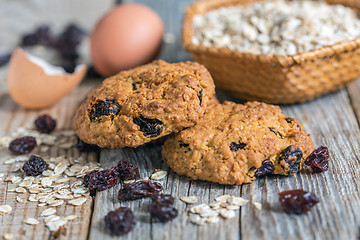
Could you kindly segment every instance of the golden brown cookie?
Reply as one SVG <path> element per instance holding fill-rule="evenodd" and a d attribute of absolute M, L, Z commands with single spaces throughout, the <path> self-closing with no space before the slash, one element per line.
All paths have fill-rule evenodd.
<path fill-rule="evenodd" d="M 187 127 L 194 126 L 203 115 L 210 99 L 214 94 L 214 85 L 210 74 L 204 66 L 193 62 L 184 62 L 172 64 L 159 60 L 127 71 L 123 71 L 116 75 L 104 80 L 101 86 L 91 92 L 79 108 L 74 118 L 74 129 L 79 138 L 87 143 L 110 148 L 136 147 L 174 132 L 178 132 Z"/>
<path fill-rule="evenodd" d="M 302 167 L 307 156 L 313 151 L 314 147 L 310 134 L 305 133 L 300 123 L 295 119 L 284 116 L 279 107 L 258 102 L 250 102 L 243 105 L 230 102 L 225 102 L 208 109 L 200 123 L 168 138 L 164 144 L 162 152 L 163 159 L 167 162 L 171 169 L 181 175 L 185 175 L 191 178 L 226 184 L 236 184 L 249 183 L 257 177 L 268 173 L 286 175 L 296 174 Z"/>

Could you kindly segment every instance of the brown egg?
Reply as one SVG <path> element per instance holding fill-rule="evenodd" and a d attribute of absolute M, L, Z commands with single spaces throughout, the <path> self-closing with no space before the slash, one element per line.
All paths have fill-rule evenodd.
<path fill-rule="evenodd" d="M 160 50 L 164 28 L 161 18 L 153 10 L 146 6 L 134 3 L 132 4 L 123 4 L 113 9 L 102 18 L 95 27 L 91 35 L 91 55 L 94 67 L 98 72 L 104 76 L 109 76 L 117 73 L 122 70 L 132 68 L 136 66 L 144 64 L 154 59 Z"/>
<path fill-rule="evenodd" d="M 48 107 L 59 101 L 81 82 L 86 72 L 86 65 L 81 65 L 77 66 L 74 73 L 70 74 L 65 72 L 63 68 L 53 66 L 39 58 L 26 54 L 22 49 L 16 49 L 12 55 L 9 65 L 7 80 L 10 94 L 14 101 L 25 108 L 35 109 Z"/>

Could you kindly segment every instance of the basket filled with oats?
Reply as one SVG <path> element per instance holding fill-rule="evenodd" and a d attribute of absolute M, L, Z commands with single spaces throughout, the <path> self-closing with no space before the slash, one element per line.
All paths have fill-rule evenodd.
<path fill-rule="evenodd" d="M 337 90 L 350 83 L 360 76 L 360 20 L 355 2 L 342 0 L 316 1 L 303 0 L 297 1 L 276 0 L 272 1 L 228 0 L 207 0 L 194 3 L 187 9 L 183 27 L 183 45 L 186 50 L 191 52 L 195 60 L 205 65 L 212 74 L 217 87 L 227 91 L 236 97 L 248 100 L 259 100 L 272 103 L 292 103 L 308 101 L 327 93 Z"/>

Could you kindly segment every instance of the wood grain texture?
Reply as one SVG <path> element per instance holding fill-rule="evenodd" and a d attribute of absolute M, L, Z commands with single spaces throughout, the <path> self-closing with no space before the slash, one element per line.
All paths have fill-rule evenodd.
<path fill-rule="evenodd" d="M 0 136 L 6 135 L 17 128 L 33 122 L 38 115 L 45 113 L 49 114 L 57 120 L 57 129 L 71 129 L 72 125 L 71 121 L 74 113 L 80 103 L 91 89 L 99 83 L 92 81 L 87 81 L 57 104 L 50 108 L 39 111 L 26 110 L 20 107 L 13 102 L 8 94 L 0 96 L 0 118 L 2 122 L 0 125 Z M 51 234 L 44 224 L 42 220 L 35 226 L 24 224 L 23 220 L 29 217 L 33 217 L 38 218 L 42 210 L 49 207 L 38 207 L 36 203 L 29 202 L 26 204 L 16 203 L 16 196 L 19 196 L 26 200 L 29 194 L 20 194 L 6 191 L 16 186 L 14 184 L 1 182 L 0 187 L 0 205 L 7 204 L 13 206 L 13 211 L 9 214 L 0 216 L 0 237 L 6 233 L 12 233 L 15 239 L 49 239 Z M 91 200 L 77 207 L 69 205 L 64 205 L 56 207 L 58 216 L 76 215 L 79 217 L 74 221 L 66 224 L 67 234 L 60 239 L 87 239 L 88 231 L 92 209 L 92 202 Z M 72 149 L 66 150 L 53 146 L 46 152 L 41 152 L 41 156 L 62 156 L 78 158 L 80 155 L 79 151 Z M 3 163 L 14 156 L 7 150 L 1 150 L 0 161 L 0 173 L 5 173 L 5 176 L 11 172 L 12 165 L 3 165 Z M 85 154 L 80 154 L 89 161 L 97 162 L 98 158 L 96 154 Z M 32 153 L 39 154 L 38 148 Z M 21 172 L 13 175 L 22 176 Z"/>
<path fill-rule="evenodd" d="M 308 169 L 304 169 L 299 174 L 290 177 L 272 176 L 258 179 L 253 183 L 240 186 L 227 186 L 199 181 L 192 181 L 187 178 L 180 176 L 170 170 L 167 178 L 163 181 L 165 192 L 171 194 L 176 197 L 175 205 L 179 210 L 179 217 L 166 224 L 152 223 L 148 218 L 149 199 L 120 203 L 117 199 L 117 193 L 119 186 L 111 190 L 99 193 L 96 198 L 92 232 L 90 239 L 111 238 L 104 229 L 103 218 L 108 211 L 113 210 L 121 205 L 130 207 L 140 220 L 134 231 L 123 238 L 126 239 L 270 239 L 357 239 L 359 233 L 360 217 L 357 213 L 360 209 L 358 176 L 359 172 L 359 157 L 360 135 L 359 128 L 346 91 L 342 90 L 308 103 L 281 107 L 287 115 L 298 118 L 303 124 L 306 130 L 311 133 L 316 146 L 324 145 L 329 147 L 331 158 L 329 171 L 317 175 Z M 223 220 L 218 224 L 211 224 L 203 226 L 198 226 L 189 222 L 186 204 L 178 200 L 180 196 L 194 195 L 199 198 L 199 202 L 210 203 L 218 195 L 229 194 L 251 200 L 249 204 L 241 208 L 236 219 Z M 168 171 L 168 166 L 161 161 L 160 146 L 147 146 L 134 149 L 107 150 L 102 152 L 100 159 L 102 164 L 113 165 L 120 159 L 126 159 L 140 166 L 142 177 L 150 176 L 156 167 Z M 291 215 L 284 213 L 279 205 L 277 193 L 281 191 L 299 188 L 313 192 L 319 197 L 321 202 L 309 213 L 302 215 Z M 254 202 L 260 202 L 263 207 L 261 211 L 252 206 Z"/>

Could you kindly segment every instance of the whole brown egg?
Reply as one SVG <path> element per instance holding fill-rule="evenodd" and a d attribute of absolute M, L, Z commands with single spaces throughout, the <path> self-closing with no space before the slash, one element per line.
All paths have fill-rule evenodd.
<path fill-rule="evenodd" d="M 113 9 L 104 16 L 100 20 L 95 27 L 90 37 L 91 55 L 94 67 L 101 75 L 106 76 L 114 75 L 120 71 L 144 64 L 154 59 L 160 51 L 164 29 L 163 22 L 157 13 L 150 8 L 144 5 L 135 3 L 123 4 Z"/>

